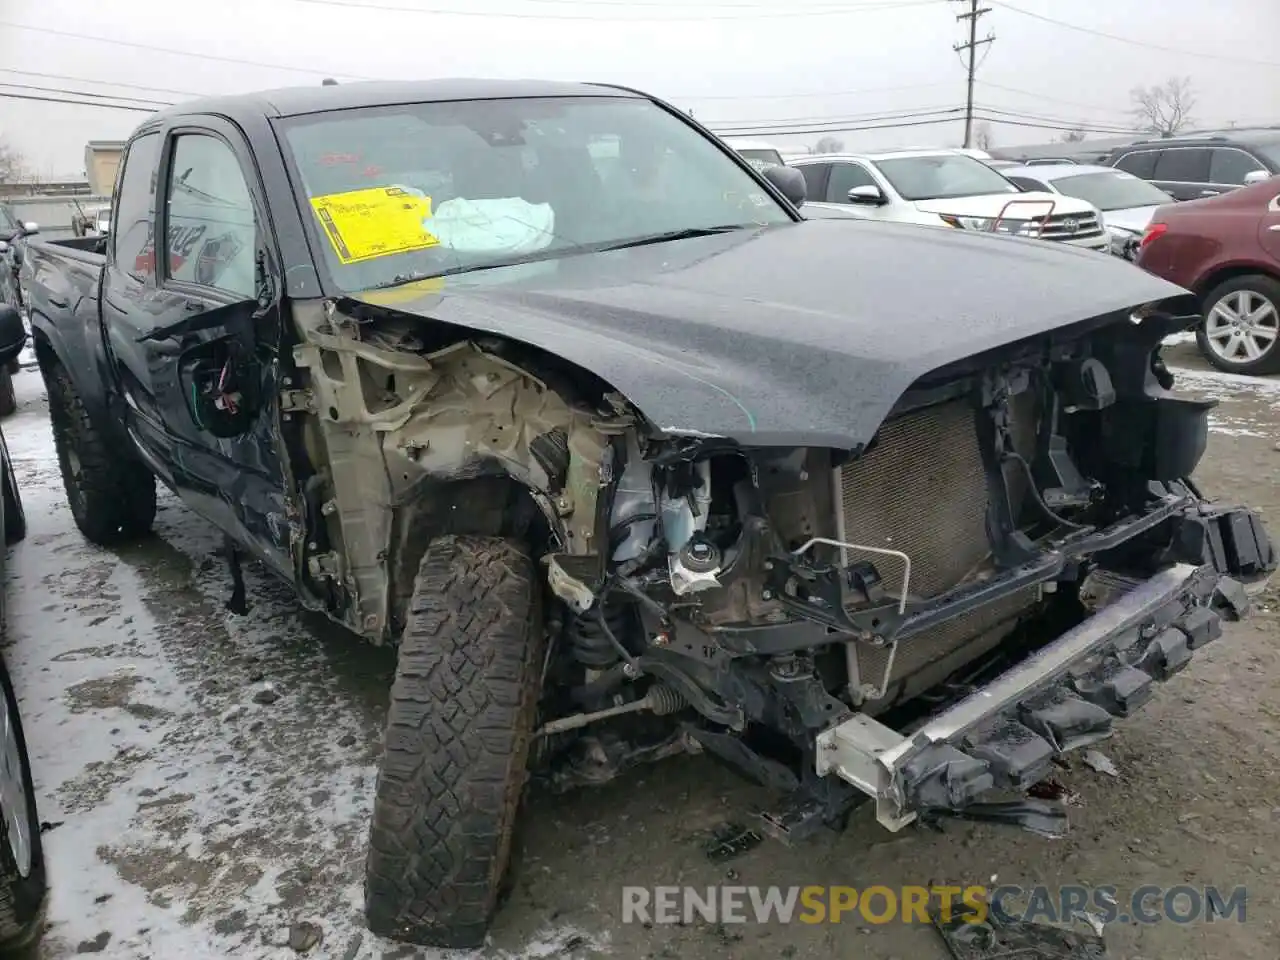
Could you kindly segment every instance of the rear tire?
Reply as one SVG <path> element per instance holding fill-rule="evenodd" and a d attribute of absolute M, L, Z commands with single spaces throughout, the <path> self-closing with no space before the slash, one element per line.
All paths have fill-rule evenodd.
<path fill-rule="evenodd" d="M 482 945 L 495 909 L 508 863 L 534 727 L 545 643 L 533 563 L 523 548 L 502 538 L 445 535 L 432 541 L 421 563 L 406 619 L 387 723 L 385 751 L 377 783 L 366 878 L 366 921 L 374 934 L 428 946 L 472 948 Z"/>
<path fill-rule="evenodd" d="M 154 476 L 129 450 L 118 443 L 113 445 L 93 421 L 63 368 L 55 365 L 47 377 L 49 403 L 55 446 L 69 504 L 77 526 L 91 543 L 107 545 L 150 532 L 156 511 L 156 484 Z"/>
<path fill-rule="evenodd" d="M 1255 274 L 1232 278 L 1220 283 L 1203 297 L 1204 318 L 1196 329 L 1197 346 L 1210 364 L 1222 371 L 1247 375 L 1262 375 L 1280 372 L 1280 282 L 1266 275 Z M 1235 326 L 1233 320 L 1247 312 L 1259 314 L 1259 319 L 1253 328 Z M 1246 348 L 1251 344 L 1256 355 L 1250 357 Z"/>

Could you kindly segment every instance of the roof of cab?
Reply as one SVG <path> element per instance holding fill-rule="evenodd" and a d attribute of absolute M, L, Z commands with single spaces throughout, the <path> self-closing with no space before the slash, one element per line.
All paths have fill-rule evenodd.
<path fill-rule="evenodd" d="M 370 81 L 290 87 L 222 97 L 203 98 L 180 103 L 158 113 L 155 119 L 196 114 L 214 114 L 235 120 L 242 117 L 288 117 L 328 111 L 416 103 L 545 97 L 641 97 L 645 95 L 629 89 L 601 84 L 534 80 L 500 80 L 456 78 L 415 81 Z"/>

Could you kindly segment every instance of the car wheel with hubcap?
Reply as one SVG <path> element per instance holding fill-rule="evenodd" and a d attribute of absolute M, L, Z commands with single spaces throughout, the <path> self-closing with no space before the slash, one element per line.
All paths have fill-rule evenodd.
<path fill-rule="evenodd" d="M 47 884 L 40 829 L 26 745 L 13 688 L 6 671 L 0 669 L 0 831 L 3 835 L 0 839 L 0 953 L 24 947 L 34 939 L 41 927 Z"/>
<path fill-rule="evenodd" d="M 1223 371 L 1244 374 L 1268 374 L 1280 371 L 1280 282 L 1263 275 L 1248 275 L 1230 279 L 1213 288 L 1204 298 L 1204 319 L 1197 331 L 1197 341 L 1201 351 L 1212 365 Z"/>

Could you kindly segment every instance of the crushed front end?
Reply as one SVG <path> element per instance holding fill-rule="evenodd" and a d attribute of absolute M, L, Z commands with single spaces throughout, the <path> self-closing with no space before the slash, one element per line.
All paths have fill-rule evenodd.
<path fill-rule="evenodd" d="M 865 795 L 874 799 L 881 824 L 897 830 L 921 813 L 982 816 L 1052 832 L 1054 816 L 1035 800 L 987 804 L 1000 791 L 1023 792 L 1047 775 L 1054 756 L 1104 738 L 1221 631 L 1221 621 L 1246 614 L 1249 585 L 1265 581 L 1277 563 L 1264 527 L 1252 510 L 1209 504 L 1190 478 L 1206 446 L 1209 404 L 1177 395 L 1159 358 L 1157 325 L 1125 321 L 1072 341 L 1038 343 L 941 371 L 909 392 L 865 449 L 851 450 L 753 448 L 721 439 L 689 437 L 621 446 L 617 481 L 610 493 L 607 560 L 549 556 L 551 586 L 573 611 L 565 627 L 575 663 L 587 670 L 570 724 L 605 721 L 660 687 L 685 745 L 717 755 L 788 795 L 764 823 L 786 840 L 836 822 Z M 592 743 L 589 780 L 628 754 Z"/>
<path fill-rule="evenodd" d="M 1247 610 L 1247 586 L 1269 577 L 1277 558 L 1256 513 L 1208 503 L 1190 479 L 1206 447 L 1209 404 L 1177 395 L 1159 356 L 1160 339 L 1187 319 L 1125 312 L 1024 340 L 936 370 L 906 390 L 872 437 L 854 447 L 788 446 L 656 425 L 606 383 L 506 338 L 462 335 L 390 309 L 328 306 L 300 316 L 296 371 L 306 384 L 281 403 L 302 499 L 297 564 L 319 605 L 372 639 L 393 639 L 424 543 L 437 533 L 462 531 L 514 537 L 530 545 L 545 572 L 547 652 L 534 753 L 536 772 L 555 788 L 606 781 L 631 766 L 688 750 L 712 754 L 785 796 L 764 826 L 786 840 L 841 822 L 853 805 L 870 796 L 884 825 L 896 830 L 921 813 L 984 813 L 1030 825 L 1044 811 L 1026 806 L 983 808 L 994 791 L 1023 791 L 1044 776 L 1054 756 L 1104 737 L 1201 648 Z"/>

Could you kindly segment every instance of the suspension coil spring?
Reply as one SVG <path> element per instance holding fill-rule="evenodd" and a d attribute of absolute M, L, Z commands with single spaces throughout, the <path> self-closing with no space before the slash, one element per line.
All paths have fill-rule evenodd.
<path fill-rule="evenodd" d="M 575 617 L 568 625 L 567 629 L 570 646 L 575 660 L 586 667 L 599 670 L 612 666 L 621 659 L 620 652 L 600 624 L 597 613 L 593 612 L 583 616 Z M 606 603 L 603 609 L 603 619 L 612 635 L 621 642 L 628 632 L 631 622 L 632 609 L 630 603 Z"/>

